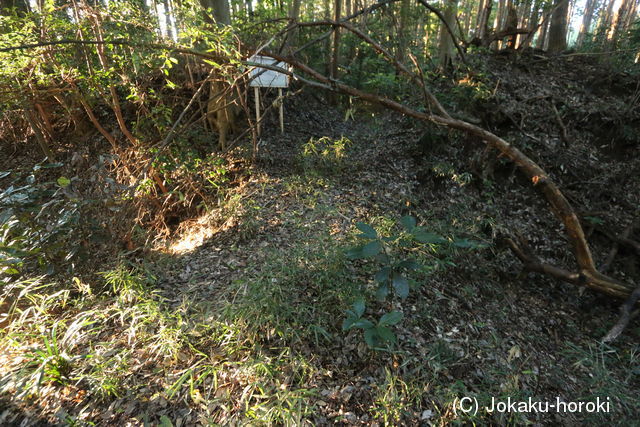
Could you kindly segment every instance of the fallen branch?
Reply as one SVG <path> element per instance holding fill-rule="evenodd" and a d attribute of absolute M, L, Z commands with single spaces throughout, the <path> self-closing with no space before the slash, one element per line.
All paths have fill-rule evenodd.
<path fill-rule="evenodd" d="M 561 138 L 563 142 L 567 145 L 571 144 L 570 143 L 567 131 L 567 129 L 563 122 L 558 110 L 557 109 L 554 103 L 552 101 L 551 106 L 555 116 L 556 121 L 558 124 L 561 130 Z"/>
<path fill-rule="evenodd" d="M 499 151 L 501 155 L 510 159 L 529 179 L 534 186 L 540 190 L 550 205 L 552 210 L 564 225 L 578 266 L 578 272 L 572 272 L 550 265 L 527 259 L 531 269 L 547 274 L 567 282 L 587 287 L 617 298 L 626 298 L 631 294 L 633 287 L 603 274 L 597 270 L 581 224 L 573 208 L 552 179 L 542 168 L 506 141 L 485 129 L 464 121 L 436 114 L 429 114 L 417 111 L 388 98 L 361 91 L 338 81 L 334 81 L 295 59 L 271 54 L 270 56 L 279 61 L 284 62 L 314 79 L 306 79 L 289 72 L 289 74 L 311 86 L 338 91 L 388 108 L 419 120 L 428 121 L 472 134 Z M 285 72 L 280 67 L 278 71 Z"/>
<path fill-rule="evenodd" d="M 610 342 L 619 337 L 630 321 L 638 312 L 632 312 L 632 310 L 640 298 L 640 285 L 631 293 L 629 297 L 621 307 L 621 313 L 619 321 L 616 323 L 602 340 L 604 343 Z"/>

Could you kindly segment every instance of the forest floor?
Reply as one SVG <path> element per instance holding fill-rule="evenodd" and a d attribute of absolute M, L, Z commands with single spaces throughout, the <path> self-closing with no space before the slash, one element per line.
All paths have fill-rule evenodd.
<path fill-rule="evenodd" d="M 116 269 L 104 278 L 115 290 L 107 299 L 79 290 L 66 307 L 50 310 L 61 319 L 60 347 L 65 349 L 74 379 L 18 394 L 18 379 L 9 375 L 15 394 L 0 399 L 0 425 L 63 423 L 107 425 L 287 424 L 406 425 L 483 424 L 630 425 L 640 419 L 640 330 L 634 322 L 611 347 L 598 342 L 617 319 L 619 301 L 536 274 L 520 275 L 521 264 L 499 241 L 504 234 L 522 234 L 541 259 L 564 267 L 574 264 L 561 224 L 550 212 L 544 200 L 510 164 L 484 149 L 483 142 L 367 106 L 356 106 L 351 118 L 307 95 L 287 100 L 286 133 L 280 136 L 274 117 L 265 124 L 258 160 L 250 166 L 232 150 L 228 162 L 246 165 L 246 170 L 227 191 L 216 209 L 182 224 L 174 237 L 141 254 L 129 255 L 137 270 Z M 616 74 L 593 59 L 577 56 L 551 60 L 533 55 L 518 59 L 496 55 L 482 58 L 476 75 L 461 77 L 455 86 L 439 80 L 445 103 L 460 116 L 476 120 L 520 148 L 552 176 L 580 214 L 599 265 L 606 259 L 614 243 L 606 235 L 620 234 L 640 212 L 640 90 L 636 79 Z M 466 249 L 441 244 L 420 255 L 424 267 L 413 275 L 412 289 L 406 301 L 367 304 L 367 314 L 375 317 L 392 307 L 405 315 L 394 329 L 399 342 L 388 351 L 371 351 L 358 330 L 341 331 L 346 311 L 360 294 L 373 294 L 374 261 L 349 260 L 344 251 L 358 242 L 356 221 L 373 225 L 383 236 L 393 231 L 403 215 L 412 215 L 428 230 L 448 238 L 466 238 L 483 244 Z M 607 412 L 487 413 L 492 399 L 549 402 L 608 402 Z M 640 284 L 639 256 L 621 246 L 609 270 L 612 276 Z M 13 374 L 26 359 L 23 347 L 15 346 L 0 357 L 0 365 Z M 456 400 L 466 396 L 478 399 L 481 411 L 464 414 L 456 410 Z"/>

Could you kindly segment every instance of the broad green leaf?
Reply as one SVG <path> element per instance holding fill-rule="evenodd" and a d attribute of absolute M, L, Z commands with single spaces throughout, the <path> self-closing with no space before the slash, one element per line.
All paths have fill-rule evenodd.
<path fill-rule="evenodd" d="M 364 338 L 367 345 L 371 348 L 372 348 L 376 347 L 377 341 L 377 332 L 375 328 L 369 328 L 371 329 L 366 329 L 364 332 Z"/>
<path fill-rule="evenodd" d="M 354 326 L 354 324 L 359 318 L 352 315 L 348 315 L 343 321 L 342 326 L 342 330 L 345 331 L 352 329 Z"/>
<path fill-rule="evenodd" d="M 364 314 L 365 310 L 365 303 L 363 298 L 359 298 L 359 299 L 355 301 L 353 305 L 354 313 L 359 317 L 360 317 Z"/>
<path fill-rule="evenodd" d="M 399 297 L 403 299 L 407 298 L 409 291 L 409 285 L 407 279 L 399 273 L 394 273 L 392 283 L 395 290 Z"/>
<path fill-rule="evenodd" d="M 408 216 L 403 216 L 400 220 L 401 223 L 407 232 L 412 232 L 413 230 L 416 226 L 416 220 L 413 216 L 407 215 Z"/>
<path fill-rule="evenodd" d="M 414 237 L 418 242 L 428 244 L 441 244 L 446 242 L 446 239 L 434 233 L 428 232 L 422 227 L 416 227 L 412 233 Z"/>
<path fill-rule="evenodd" d="M 383 341 L 390 343 L 395 343 L 396 341 L 396 337 L 394 333 L 388 327 L 384 326 L 378 326 L 376 329 L 377 334 L 382 340 Z"/>
<path fill-rule="evenodd" d="M 356 223 L 356 228 L 362 232 L 363 237 L 366 237 L 372 239 L 376 239 L 377 237 L 377 233 L 375 229 L 366 223 L 365 223 L 360 222 Z"/>
<path fill-rule="evenodd" d="M 361 246 L 356 246 L 358 247 L 349 248 L 345 253 L 346 257 L 350 259 L 356 259 L 363 258 L 362 249 L 364 248 Z"/>
<path fill-rule="evenodd" d="M 478 248 L 483 247 L 481 243 L 466 239 L 458 239 L 454 240 L 453 245 L 460 248 Z"/>
<path fill-rule="evenodd" d="M 376 298 L 380 301 L 384 300 L 387 296 L 389 293 L 389 287 L 385 284 L 384 284 L 380 286 L 379 287 L 376 292 Z"/>
<path fill-rule="evenodd" d="M 384 265 L 389 264 L 390 260 L 389 256 L 385 253 L 384 252 L 380 252 L 377 256 L 376 254 L 375 260 Z"/>
<path fill-rule="evenodd" d="M 160 418 L 158 426 L 161 427 L 173 427 L 173 423 L 172 422 L 166 415 L 162 415 Z"/>
<path fill-rule="evenodd" d="M 398 265 L 399 268 L 404 268 L 408 270 L 416 270 L 420 267 L 419 263 L 413 260 L 405 260 L 401 262 Z"/>
<path fill-rule="evenodd" d="M 385 283 L 389 278 L 390 273 L 391 271 L 390 267 L 384 267 L 376 273 L 374 279 L 379 283 Z"/>
<path fill-rule="evenodd" d="M 359 319 L 353 323 L 352 327 L 366 329 L 364 330 L 374 328 L 375 325 L 370 321 L 366 319 Z"/>
<path fill-rule="evenodd" d="M 62 176 L 57 179 L 57 183 L 59 186 L 64 188 L 70 185 L 71 181 L 67 178 L 63 176 Z"/>
<path fill-rule="evenodd" d="M 365 245 L 362 249 L 362 256 L 367 258 L 376 256 L 382 250 L 382 246 L 380 242 L 376 240 Z"/>
<path fill-rule="evenodd" d="M 380 319 L 378 323 L 379 326 L 389 326 L 394 325 L 398 323 L 402 320 L 403 316 L 402 312 L 397 311 L 393 311 L 383 315 Z"/>

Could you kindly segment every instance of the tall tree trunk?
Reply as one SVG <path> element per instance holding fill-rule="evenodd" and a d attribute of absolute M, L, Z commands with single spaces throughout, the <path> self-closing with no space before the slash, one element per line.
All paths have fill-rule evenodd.
<path fill-rule="evenodd" d="M 613 14 L 613 8 L 617 0 L 609 0 L 606 10 L 604 10 L 599 23 L 598 32 L 602 37 L 602 42 L 604 46 L 609 38 L 609 32 L 612 26 Z"/>
<path fill-rule="evenodd" d="M 494 30 L 497 32 L 503 30 L 504 18 L 506 14 L 506 0 L 498 0 L 498 7 L 495 18 L 494 23 Z M 499 49 L 502 41 L 497 40 L 492 43 L 492 49 Z"/>
<path fill-rule="evenodd" d="M 576 47 L 580 48 L 583 44 L 588 33 L 590 33 L 591 26 L 595 10 L 599 4 L 599 0 L 587 0 L 587 1 L 583 15 L 582 23 L 580 28 L 576 43 Z"/>
<path fill-rule="evenodd" d="M 631 11 L 636 0 L 623 0 L 621 5 L 616 14 L 615 22 L 614 23 L 612 36 L 610 42 L 613 48 L 616 47 L 620 37 L 627 29 L 626 27 L 627 17 Z"/>
<path fill-rule="evenodd" d="M 507 16 L 504 27 L 505 30 L 516 30 L 518 23 L 518 17 L 516 7 L 513 1 L 509 0 L 507 6 Z M 508 37 L 507 44 L 507 49 L 516 49 L 517 34 L 514 34 Z"/>
<path fill-rule="evenodd" d="M 400 8 L 400 14 L 398 30 L 398 42 L 396 54 L 396 59 L 403 63 L 407 54 L 409 40 L 409 36 L 407 26 L 407 22 L 409 18 L 410 4 L 410 0 L 402 0 Z"/>
<path fill-rule="evenodd" d="M 540 31 L 537 28 L 539 22 L 540 16 L 540 12 L 542 5 L 542 0 L 535 0 L 531 9 L 531 12 L 527 23 L 530 33 L 526 35 L 520 47 L 521 48 L 525 48 L 530 46 L 533 40 L 534 33 Z"/>
<path fill-rule="evenodd" d="M 569 7 L 569 0 L 554 0 L 554 6 L 555 10 L 552 14 L 550 22 L 549 33 L 548 51 L 551 53 L 558 53 L 567 49 L 567 25 L 568 21 L 567 18 Z"/>
<path fill-rule="evenodd" d="M 324 42 L 323 50 L 325 53 L 325 62 L 326 66 L 325 71 L 325 75 L 331 75 L 331 44 L 332 38 L 325 38 L 323 44 Z M 331 20 L 331 4 L 330 0 L 323 0 L 324 20 Z"/>
<path fill-rule="evenodd" d="M 548 33 L 550 25 L 550 19 L 547 19 L 547 20 L 543 22 L 540 28 L 536 46 L 539 49 L 545 50 L 546 48 L 548 37 Z"/>
<path fill-rule="evenodd" d="M 452 65 L 454 52 L 454 43 L 444 24 L 441 22 L 439 36 L 439 64 L 442 69 L 447 69 Z M 443 14 L 446 22 L 449 26 L 449 28 L 454 29 L 456 24 L 455 20 L 457 11 L 457 0 L 446 0 L 446 8 Z"/>
<path fill-rule="evenodd" d="M 489 32 L 489 27 L 488 29 L 489 21 L 493 5 L 493 0 L 485 0 L 485 5 L 480 18 L 478 25 L 477 33 L 478 37 L 481 41 L 485 39 Z"/>
<path fill-rule="evenodd" d="M 473 12 L 473 3 L 471 0 L 467 0 L 465 4 L 465 9 L 464 24 L 463 28 L 464 34 L 462 35 L 465 40 L 469 40 L 471 29 L 471 24 Z"/>
<path fill-rule="evenodd" d="M 228 0 L 210 0 L 212 7 L 213 11 L 213 15 L 215 22 L 219 25 L 231 25 L 231 20 L 230 9 Z"/>
<path fill-rule="evenodd" d="M 335 26 L 333 33 L 333 39 L 331 56 L 330 69 L 330 78 L 337 81 L 338 75 L 338 70 L 340 57 L 339 53 L 340 49 L 340 28 Z M 333 20 L 337 22 L 341 17 L 341 8 L 342 0 L 334 0 L 334 13 Z M 334 92 L 330 92 L 329 97 L 329 102 L 333 105 L 337 105 L 338 99 Z"/>
<path fill-rule="evenodd" d="M 517 18 L 517 28 L 527 28 L 531 9 L 532 7 L 532 0 L 527 0 L 522 2 L 522 4 L 518 7 Z M 520 45 L 526 34 L 517 34 L 516 37 L 516 45 Z"/>
<path fill-rule="evenodd" d="M 298 28 L 297 27 L 292 30 L 288 32 L 287 39 L 283 50 L 285 51 L 287 55 L 292 53 L 295 48 L 298 44 L 298 40 L 299 34 Z M 289 8 L 288 17 L 291 24 L 298 22 L 300 14 L 301 0 L 291 0 Z"/>
<path fill-rule="evenodd" d="M 170 0 L 164 0 L 164 4 L 165 12 L 164 10 L 165 18 L 165 22 L 167 38 L 171 40 L 173 40 L 174 36 L 173 31 L 172 24 L 171 20 L 172 12 L 170 5 Z"/>
<path fill-rule="evenodd" d="M 483 16 L 485 8 L 485 2 L 491 0 L 479 0 L 478 5 L 474 34 L 475 37 L 479 37 L 480 32 L 481 24 L 483 21 Z"/>

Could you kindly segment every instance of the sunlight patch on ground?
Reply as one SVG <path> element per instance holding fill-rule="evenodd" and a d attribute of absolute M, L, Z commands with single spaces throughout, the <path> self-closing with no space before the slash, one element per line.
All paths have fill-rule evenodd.
<path fill-rule="evenodd" d="M 215 234 L 217 230 L 211 226 L 210 216 L 205 214 L 201 217 L 191 221 L 187 221 L 180 226 L 181 231 L 176 238 L 169 242 L 165 250 L 169 253 L 175 255 L 182 255 L 193 251 L 203 244 Z"/>

